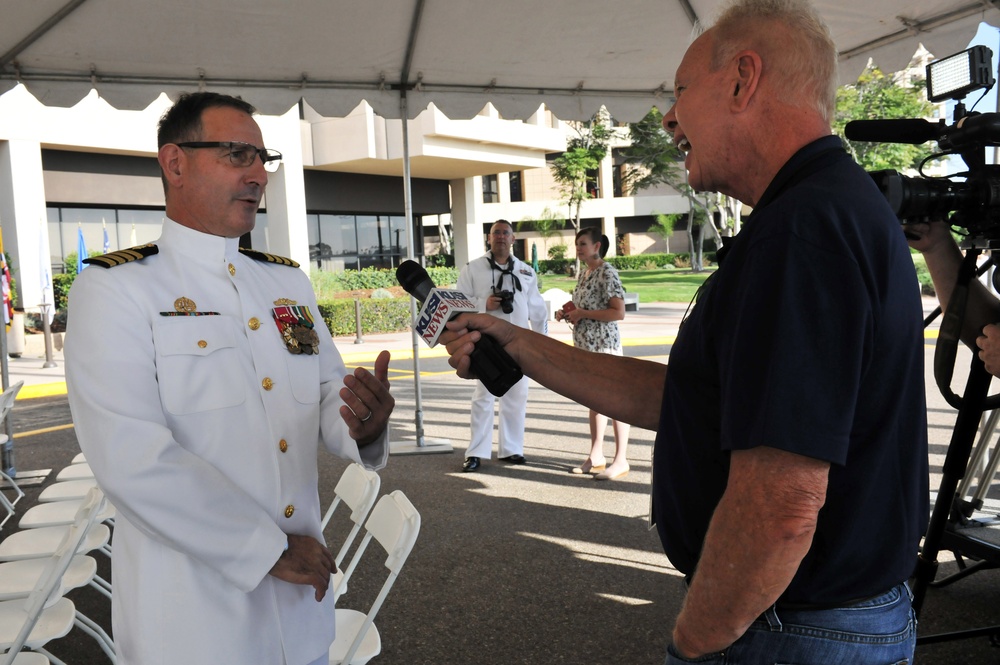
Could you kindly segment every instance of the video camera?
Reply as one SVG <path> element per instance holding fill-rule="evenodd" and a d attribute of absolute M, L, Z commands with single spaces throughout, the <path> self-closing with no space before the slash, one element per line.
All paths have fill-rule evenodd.
<path fill-rule="evenodd" d="M 943 119 L 935 123 L 920 119 L 855 120 L 846 124 L 845 134 L 849 140 L 915 144 L 936 140 L 940 151 L 926 158 L 921 165 L 932 159 L 951 154 L 959 154 L 968 168 L 967 172 L 938 177 L 911 177 L 892 170 L 871 171 L 871 175 L 902 224 L 948 218 L 951 225 L 965 228 L 977 247 L 1000 247 L 1000 165 L 986 164 L 985 151 L 986 146 L 1000 146 L 1000 113 L 968 113 L 960 100 L 972 91 L 991 88 L 995 81 L 992 69 L 992 51 L 984 46 L 977 46 L 931 63 L 927 66 L 927 98 L 932 102 L 956 99 L 953 125 L 947 125 Z M 951 180 L 964 176 L 964 181 Z"/>

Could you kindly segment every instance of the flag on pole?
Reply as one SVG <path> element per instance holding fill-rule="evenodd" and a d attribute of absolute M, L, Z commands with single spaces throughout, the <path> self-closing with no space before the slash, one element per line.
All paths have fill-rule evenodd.
<path fill-rule="evenodd" d="M 103 235 L 103 253 L 106 254 L 110 252 L 110 243 L 105 221 L 106 220 L 102 219 Z"/>
<path fill-rule="evenodd" d="M 8 264 L 3 250 L 2 231 L 0 231 L 0 288 L 2 290 L 4 321 L 8 329 L 12 320 L 13 310 L 11 288 L 11 277 Z"/>
<path fill-rule="evenodd" d="M 78 226 L 78 241 L 77 274 L 81 273 L 82 271 L 87 265 L 83 263 L 84 259 L 88 258 L 88 255 L 82 230 L 82 224 Z"/>

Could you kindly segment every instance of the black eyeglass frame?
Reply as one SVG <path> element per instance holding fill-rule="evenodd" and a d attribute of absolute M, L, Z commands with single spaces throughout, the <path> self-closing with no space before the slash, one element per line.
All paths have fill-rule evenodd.
<path fill-rule="evenodd" d="M 177 147 L 194 149 L 205 148 L 224 148 L 229 149 L 229 156 L 231 163 L 235 166 L 245 168 L 250 167 L 253 163 L 253 157 L 246 163 L 238 162 L 236 156 L 240 154 L 245 150 L 249 150 L 255 157 L 259 157 L 266 171 L 271 172 L 276 171 L 282 159 L 282 154 L 276 150 L 264 148 L 259 148 L 249 143 L 230 141 L 197 141 L 176 143 Z"/>

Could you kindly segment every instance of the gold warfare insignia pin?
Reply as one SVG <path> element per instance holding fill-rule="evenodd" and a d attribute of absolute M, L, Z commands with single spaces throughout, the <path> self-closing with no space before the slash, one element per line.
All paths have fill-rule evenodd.
<path fill-rule="evenodd" d="M 280 298 L 276 300 L 272 303 L 276 306 L 293 306 L 297 304 L 297 302 L 293 300 L 286 298 Z"/>
<path fill-rule="evenodd" d="M 197 307 L 194 301 L 185 297 L 179 297 L 174 302 L 175 311 L 183 313 L 191 313 L 196 311 Z"/>
<path fill-rule="evenodd" d="M 197 307 L 194 301 L 185 297 L 179 297 L 174 302 L 174 311 L 161 311 L 159 315 L 167 317 L 188 316 L 218 316 L 220 312 L 201 311 L 197 311 Z"/>

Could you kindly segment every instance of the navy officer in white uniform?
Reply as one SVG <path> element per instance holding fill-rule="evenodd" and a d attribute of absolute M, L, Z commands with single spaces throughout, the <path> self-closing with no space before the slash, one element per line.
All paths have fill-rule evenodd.
<path fill-rule="evenodd" d="M 511 223 L 502 219 L 491 225 L 488 254 L 471 261 L 462 269 L 455 288 L 471 297 L 481 310 L 525 329 L 530 325 L 535 332 L 547 333 L 547 309 L 538 289 L 537 276 L 530 266 L 513 255 L 512 249 L 515 238 Z M 529 379 L 524 377 L 499 398 L 498 459 L 513 464 L 524 464 L 524 435 Z M 476 381 L 471 409 L 471 434 L 463 465 L 463 472 L 475 472 L 481 465 L 481 458 L 489 459 L 492 451 L 494 406 L 496 399 L 480 381 Z"/>
<path fill-rule="evenodd" d="M 308 277 L 291 260 L 238 248 L 239 237 L 251 230 L 268 178 L 266 169 L 277 165 L 281 154 L 265 148 L 252 106 L 237 98 L 211 93 L 186 94 L 160 119 L 158 140 L 167 216 L 157 243 L 93 258 L 71 288 L 65 356 L 70 403 L 78 439 L 97 480 L 117 510 L 113 560 L 113 630 L 120 665 L 251 663 L 294 665 L 326 663 L 335 628 L 334 599 L 328 588 L 335 564 L 321 532 L 317 459 L 318 447 L 378 470 L 388 459 L 387 422 L 394 405 L 387 378 L 389 353 L 382 351 L 372 373 L 360 367 L 348 373 L 321 318 Z"/>

